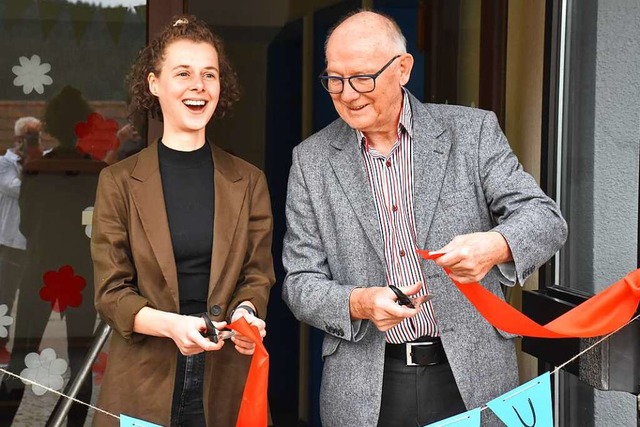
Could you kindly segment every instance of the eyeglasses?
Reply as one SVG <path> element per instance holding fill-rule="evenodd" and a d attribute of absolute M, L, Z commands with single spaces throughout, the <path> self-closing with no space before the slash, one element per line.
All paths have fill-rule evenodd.
<path fill-rule="evenodd" d="M 347 80 L 352 88 L 359 93 L 368 93 L 374 91 L 376 79 L 393 63 L 395 59 L 399 58 L 402 55 L 396 55 L 377 72 L 373 74 L 363 74 L 346 77 L 342 77 L 327 75 L 323 74 L 319 76 L 321 82 L 324 88 L 331 94 L 338 94 L 343 92 L 344 88 L 344 80 Z"/>

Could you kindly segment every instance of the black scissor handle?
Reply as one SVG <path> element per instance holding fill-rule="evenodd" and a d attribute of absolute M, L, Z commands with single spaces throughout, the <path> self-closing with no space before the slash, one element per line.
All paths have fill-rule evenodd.
<path fill-rule="evenodd" d="M 413 309 L 415 307 L 413 303 L 410 298 L 401 291 L 395 286 L 393 285 L 389 285 L 389 288 L 393 291 L 397 298 L 397 303 L 402 306 L 406 306 Z"/>
<path fill-rule="evenodd" d="M 213 323 L 206 313 L 204 313 L 200 316 L 204 319 L 206 326 L 206 331 L 202 333 L 203 336 L 208 338 L 215 343 L 219 342 L 218 341 L 218 332 Z"/>

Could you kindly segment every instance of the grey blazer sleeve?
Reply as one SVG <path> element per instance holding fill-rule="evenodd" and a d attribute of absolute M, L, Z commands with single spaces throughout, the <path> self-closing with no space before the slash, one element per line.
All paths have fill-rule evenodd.
<path fill-rule="evenodd" d="M 318 224 L 316 214 L 307 184 L 298 147 L 293 150 L 292 165 L 289 178 L 286 208 L 287 231 L 284 238 L 283 249 L 283 263 L 287 273 L 283 285 L 283 298 L 297 319 L 339 338 L 357 341 L 365 334 L 367 322 L 350 320 L 349 301 L 350 292 L 357 287 L 339 283 L 333 279 Z"/>
<path fill-rule="evenodd" d="M 522 283 L 541 265 L 549 259 L 567 238 L 567 226 L 555 202 L 542 191 L 531 175 L 527 174 L 510 148 L 493 112 L 488 112 L 483 119 L 478 148 L 478 171 L 486 200 L 496 225 L 493 229 L 504 236 L 510 247 L 515 265 L 517 280 Z"/>

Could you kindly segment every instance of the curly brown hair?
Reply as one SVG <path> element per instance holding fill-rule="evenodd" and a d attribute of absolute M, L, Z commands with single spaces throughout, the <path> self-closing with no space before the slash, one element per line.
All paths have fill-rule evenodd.
<path fill-rule="evenodd" d="M 162 121 L 163 117 L 158 98 L 150 93 L 147 78 L 149 73 L 160 74 L 161 67 L 167 47 L 172 43 L 179 40 L 208 43 L 213 46 L 217 53 L 220 67 L 220 97 L 214 115 L 218 117 L 223 117 L 234 103 L 239 100 L 240 92 L 238 79 L 227 58 L 221 38 L 212 32 L 206 23 L 191 15 L 179 15 L 173 17 L 170 24 L 144 48 L 139 53 L 127 77 L 127 82 L 129 90 L 129 120 L 133 123 L 138 123 L 149 111 L 155 119 Z"/>

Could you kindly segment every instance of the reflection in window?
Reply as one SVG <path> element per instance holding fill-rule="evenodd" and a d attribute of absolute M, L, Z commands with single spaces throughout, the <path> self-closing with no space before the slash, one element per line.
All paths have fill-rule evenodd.
<path fill-rule="evenodd" d="M 0 37 L 3 41 L 3 54 L 0 58 L 0 68 L 9 71 L 0 74 L 0 367 L 55 390 L 64 391 L 74 379 L 92 341 L 97 318 L 93 303 L 93 275 L 89 250 L 90 220 L 98 174 L 102 168 L 139 151 L 144 145 L 145 125 L 127 123 L 125 76 L 133 59 L 146 40 L 146 2 L 141 0 L 66 1 L 6 0 L 0 4 Z M 0 386 L 0 425 L 30 426 L 45 425 L 59 403 L 58 396 L 40 387 L 28 385 L 4 374 Z M 105 348 L 76 398 L 88 403 L 93 402 L 108 356 Z M 68 419 L 69 426 L 90 425 L 93 413 L 86 406 L 73 404 Z"/>

